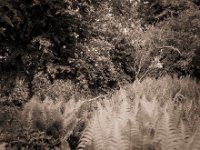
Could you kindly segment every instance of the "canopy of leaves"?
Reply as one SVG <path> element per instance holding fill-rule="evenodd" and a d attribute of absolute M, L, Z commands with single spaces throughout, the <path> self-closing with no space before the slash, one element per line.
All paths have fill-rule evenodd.
<path fill-rule="evenodd" d="M 83 89 L 92 89 L 93 93 L 98 94 L 99 91 L 108 91 L 108 89 L 118 87 L 118 83 L 125 80 L 131 82 L 149 75 L 158 77 L 164 74 L 171 74 L 178 73 L 180 76 L 188 74 L 192 76 L 199 77 L 199 33 L 200 28 L 199 19 L 199 1 L 175 1 L 155 0 L 157 1 L 145 0 L 138 1 L 132 0 L 112 0 L 108 1 L 104 0 L 99 1 L 91 0 L 77 0 L 73 1 L 69 0 L 51 0 L 33 0 L 13 1 L 9 0 L 7 1 L 2 1 L 0 7 L 0 48 L 2 52 L 1 57 L 1 70 L 5 74 L 12 73 L 13 80 L 18 76 L 25 76 L 29 82 L 30 88 L 34 82 L 34 78 L 38 72 L 42 71 L 45 77 L 52 83 L 57 79 L 72 80 Z"/>

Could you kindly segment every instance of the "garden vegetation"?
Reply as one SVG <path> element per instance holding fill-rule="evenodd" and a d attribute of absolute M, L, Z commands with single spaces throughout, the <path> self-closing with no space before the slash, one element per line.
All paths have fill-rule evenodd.
<path fill-rule="evenodd" d="M 200 0 L 194 0 L 100 0 L 0 0 L 0 122 L 0 150 L 7 150 L 124 150 L 200 150 L 200 115 L 200 82 Z"/>

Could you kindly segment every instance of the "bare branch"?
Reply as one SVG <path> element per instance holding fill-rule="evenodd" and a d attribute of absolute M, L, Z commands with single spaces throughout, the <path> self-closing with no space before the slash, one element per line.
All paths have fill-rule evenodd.
<path fill-rule="evenodd" d="M 163 47 L 158 47 L 156 48 L 163 50 L 167 50 L 164 48 L 175 50 L 173 51 L 177 51 L 181 56 L 181 53 L 179 49 L 173 46 L 161 46 Z"/>

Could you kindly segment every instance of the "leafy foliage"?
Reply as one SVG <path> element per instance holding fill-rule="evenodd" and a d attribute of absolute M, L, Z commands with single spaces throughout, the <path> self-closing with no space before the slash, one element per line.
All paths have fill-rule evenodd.
<path fill-rule="evenodd" d="M 177 97 L 171 98 L 171 92 L 179 93 L 176 89 L 170 89 L 172 92 L 163 87 L 170 86 L 169 81 L 174 81 L 171 83 L 181 86 L 181 90 L 190 85 L 186 78 L 181 81 L 177 79 L 171 79 L 166 77 L 164 83 L 166 84 L 160 84 L 161 79 L 157 81 L 155 79 L 154 83 L 157 87 L 155 92 L 151 85 L 147 86 L 146 83 L 150 81 L 146 78 L 142 83 L 134 84 L 137 90 L 139 84 L 143 90 L 140 89 L 141 95 L 133 88 L 127 87 L 127 89 L 120 91 L 113 96 L 111 100 L 104 100 L 98 103 L 98 109 L 92 118 L 82 136 L 78 149 L 125 149 L 160 149 L 165 150 L 180 149 L 198 149 L 199 141 L 197 141 L 199 129 L 198 128 L 199 122 L 194 123 L 194 121 L 199 120 L 198 110 L 194 110 L 195 106 L 191 106 L 188 111 L 182 108 L 188 107 L 188 102 L 195 103 L 200 100 L 199 98 L 191 100 L 187 98 L 187 92 L 184 96 L 185 101 L 178 101 Z M 158 98 L 166 96 L 164 101 L 162 101 Z M 148 100 L 146 97 L 144 91 L 148 92 Z M 191 145 L 191 141 L 198 145 Z M 192 94 L 196 93 L 193 89 Z M 197 117 L 193 118 L 191 114 Z M 199 86 L 194 89 L 198 90 Z M 135 95 L 131 94 L 135 92 Z M 165 92 L 163 93 L 162 88 Z"/>
<path fill-rule="evenodd" d="M 199 43 L 198 45 L 199 37 L 199 25 L 198 21 L 199 11 L 199 7 L 195 1 L 171 1 L 167 2 L 163 0 L 151 1 L 133 1 L 127 0 L 121 1 L 117 0 L 105 1 L 106 0 L 98 1 L 72 1 L 68 0 L 64 1 L 37 1 L 9 1 L 3 2 L 0 8 L 1 16 L 1 22 L 0 47 L 3 53 L 1 55 L 1 69 L 5 74 L 9 72 L 22 71 L 28 78 L 29 85 L 36 73 L 42 71 L 51 83 L 54 80 L 61 79 L 65 80 L 70 79 L 80 86 L 80 88 L 86 90 L 90 89 L 95 96 L 100 91 L 105 93 L 110 89 L 118 87 L 118 83 L 125 80 L 131 82 L 137 79 L 142 79 L 147 76 L 159 77 L 166 74 L 190 75 L 198 78 L 199 70 Z M 10 69 L 11 67 L 15 68 L 15 71 Z"/>
<path fill-rule="evenodd" d="M 7 143 L 7 147 L 10 149 L 14 149 L 16 147 L 19 149 L 25 148 L 26 149 L 41 149 L 60 148 L 64 146 L 67 150 L 66 144 L 69 150 L 69 145 L 67 141 L 69 137 L 73 132 L 77 128 L 81 122 L 86 122 L 89 117 L 88 107 L 85 108 L 84 103 L 77 101 L 73 98 L 67 101 L 59 100 L 55 101 L 47 98 L 43 101 L 37 96 L 34 96 L 24 107 L 23 112 L 16 109 L 13 110 L 9 108 L 8 111 L 2 110 L 1 115 L 2 115 L 1 122 L 1 129 L 3 134 L 1 136 L 2 140 Z M 11 116 L 5 115 L 10 112 Z M 10 123 L 9 126 L 5 127 L 7 123 Z M 82 127 L 79 127 L 81 131 Z"/>
<path fill-rule="evenodd" d="M 53 148 L 68 149 L 75 149 L 83 129 L 85 128 L 78 149 L 186 149 L 199 149 L 199 131 L 198 127 L 199 114 L 199 86 L 196 81 L 188 77 L 181 78 L 188 75 L 198 79 L 200 74 L 199 31 L 200 27 L 199 20 L 200 13 L 198 0 L 185 0 L 181 1 L 163 0 L 103 0 L 99 1 L 93 0 L 14 0 L 0 1 L 0 4 L 0 62 L 0 105 L 1 109 L 0 126 L 0 133 L 3 141 L 8 143 L 8 149 L 49 149 Z M 110 97 L 111 90 L 121 88 L 117 93 Z M 129 81 L 134 83 L 127 87 L 120 87 Z M 13 135 L 14 129 L 18 129 L 15 135 Z M 109 94 L 101 97 L 102 93 Z M 89 99 L 94 96 L 98 96 L 93 99 Z"/>

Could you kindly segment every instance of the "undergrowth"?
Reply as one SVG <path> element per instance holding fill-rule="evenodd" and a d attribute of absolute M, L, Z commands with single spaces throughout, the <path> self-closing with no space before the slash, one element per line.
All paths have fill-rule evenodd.
<path fill-rule="evenodd" d="M 51 87 L 44 89 L 43 93 L 36 93 L 29 102 L 24 105 L 22 109 L 2 107 L 0 120 L 1 126 L 1 140 L 6 143 L 7 150 L 22 149 L 38 150 L 49 149 L 69 150 L 71 149 L 88 150 L 160 150 L 199 150 L 200 140 L 199 116 L 200 112 L 199 103 L 200 105 L 200 86 L 196 81 L 188 77 L 179 79 L 175 77 L 166 76 L 159 79 L 146 78 L 142 81 L 136 81 L 132 84 L 122 88 L 111 95 L 105 95 L 90 99 L 81 97 L 75 94 L 70 96 L 67 90 L 65 97 L 55 98 L 57 93 L 62 93 L 64 89 L 70 89 L 64 86 L 63 82 L 53 83 L 58 86 L 61 83 L 61 87 Z M 45 98 L 41 98 L 41 94 L 45 94 Z M 56 90 L 51 92 L 52 88 Z M 65 99 L 68 94 L 69 98 Z"/>
<path fill-rule="evenodd" d="M 93 150 L 135 150 L 158 150 L 195 150 L 200 149 L 199 144 L 200 146 L 199 111 L 200 113 L 199 104 L 200 87 L 197 83 L 189 78 L 177 79 L 179 78 L 172 78 L 168 76 L 158 80 L 149 78 L 145 79 L 142 83 L 136 82 L 133 85 L 123 88 L 110 99 L 104 100 L 98 102 L 98 108 L 91 119 L 82 135 L 78 148 L 78 149 Z"/>

